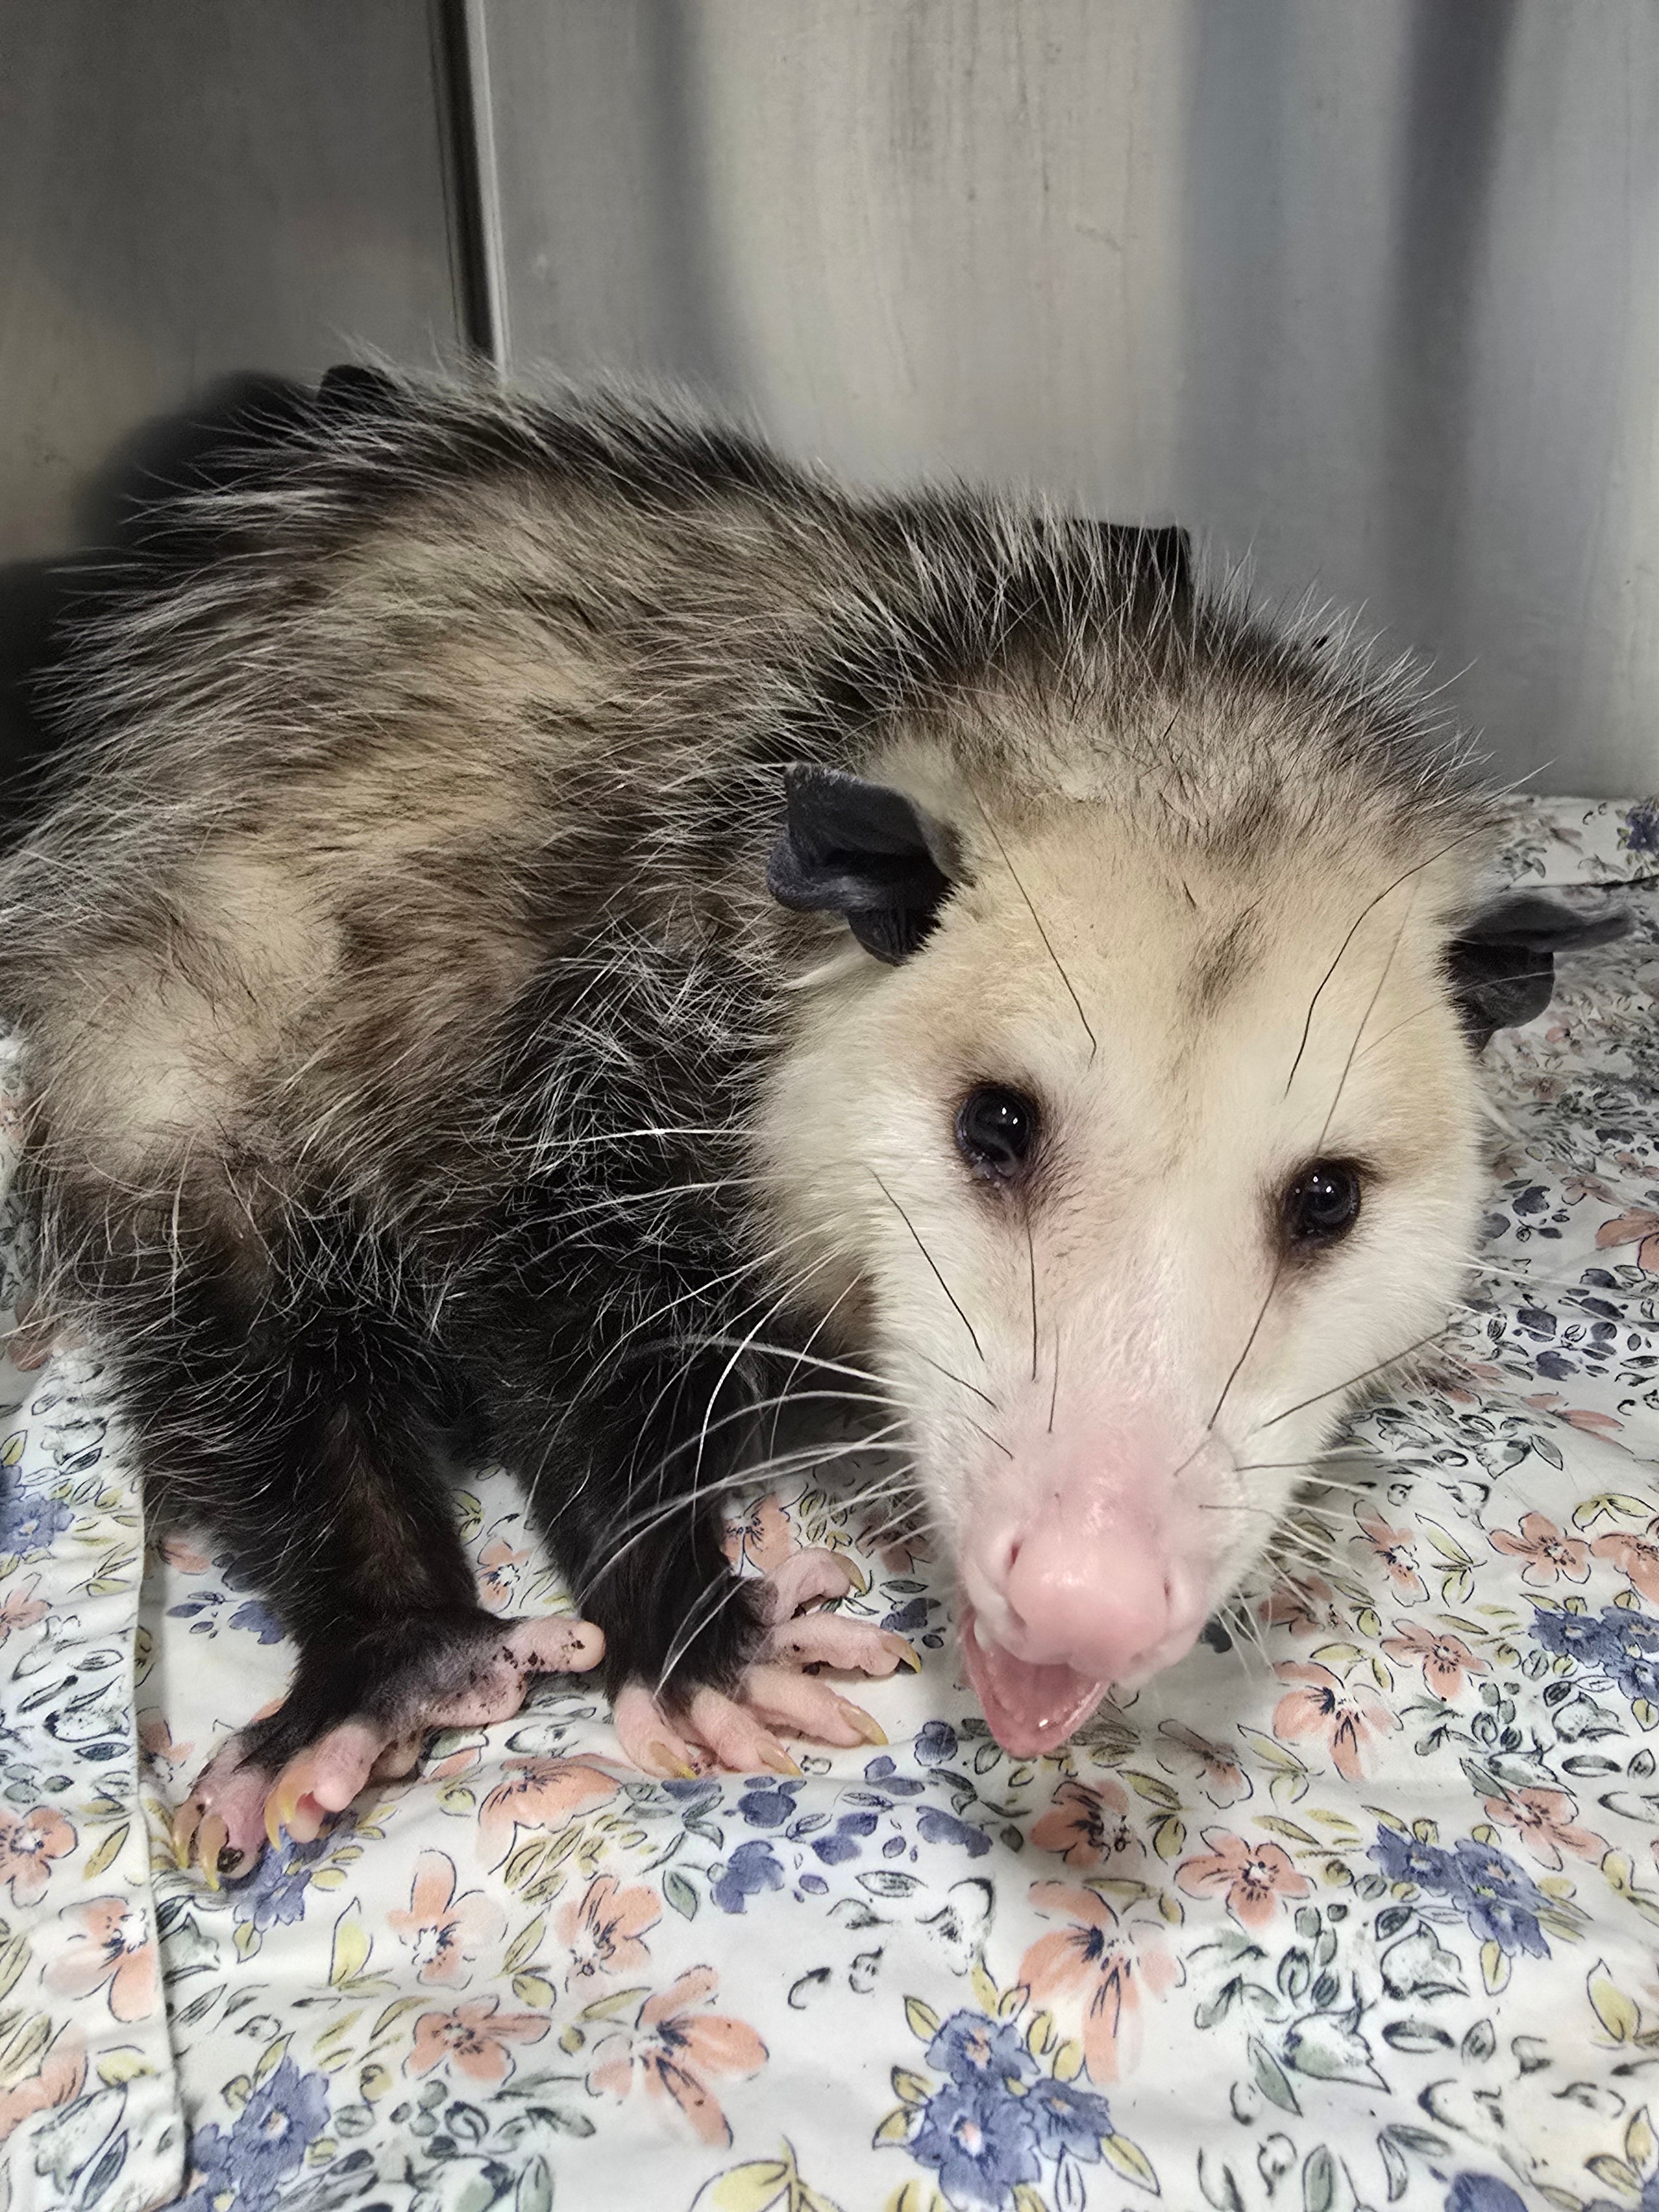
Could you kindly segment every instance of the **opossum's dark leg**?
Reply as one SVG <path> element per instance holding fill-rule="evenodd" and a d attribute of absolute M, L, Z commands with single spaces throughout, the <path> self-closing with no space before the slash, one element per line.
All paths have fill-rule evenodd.
<path fill-rule="evenodd" d="M 354 1797 L 374 1770 L 407 1771 L 428 1728 L 488 1723 L 517 1711 L 532 1674 L 591 1668 L 603 1649 L 598 1633 L 574 1621 L 503 1621 L 480 1608 L 442 1474 L 447 1420 L 437 1376 L 393 1336 L 337 1299 L 321 1300 L 261 1298 L 257 1309 L 185 1273 L 145 1328 L 126 1335 L 117 1368 L 125 1411 L 164 1510 L 203 1523 L 272 1606 L 299 1646 L 299 1663 L 281 1707 L 234 1735 L 197 1779 L 174 1833 L 184 1856 L 194 1848 L 211 1881 L 227 1851 L 247 1867 L 281 1825 L 304 1839 Z"/>
<path fill-rule="evenodd" d="M 587 1382 L 561 1406 L 549 1401 L 547 1361 L 492 1391 L 491 1419 L 498 1449 L 528 1480 L 533 1506 L 570 1580 L 579 1609 L 605 1633 L 606 1675 L 624 1748 L 638 1765 L 663 1776 L 691 1771 L 702 1753 L 736 1771 L 799 1771 L 769 1726 L 842 1746 L 886 1741 L 872 1717 L 799 1668 L 817 1663 L 880 1675 L 918 1662 L 902 1636 L 830 1617 L 795 1618 L 803 1606 L 847 1593 L 850 1575 L 829 1553 L 799 1553 L 775 1578 L 740 1580 L 722 1551 L 721 1496 L 741 1471 L 746 1436 L 741 1384 L 726 1359 L 630 1366 L 607 1388 L 594 1388 L 591 1352 Z"/>

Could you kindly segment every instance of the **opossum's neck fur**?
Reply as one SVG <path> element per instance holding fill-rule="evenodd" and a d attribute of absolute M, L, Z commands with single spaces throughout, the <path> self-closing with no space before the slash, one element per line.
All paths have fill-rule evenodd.
<path fill-rule="evenodd" d="M 1239 1003 L 1274 932 L 1306 932 L 1292 1029 L 1358 910 L 1396 878 L 1413 884 L 1400 969 L 1427 993 L 1446 919 L 1465 901 L 1484 819 L 1400 672 L 1378 673 L 1342 640 L 1268 627 L 1233 601 L 1164 589 L 1093 523 L 968 492 L 860 499 L 671 407 L 423 387 L 297 431 L 186 517 L 217 556 L 204 570 L 125 595 L 91 631 L 58 694 L 70 750 L 45 825 L 0 875 L 0 1006 L 23 1026 L 34 1091 L 33 1173 L 60 1299 L 75 1304 L 79 1242 L 118 1215 L 134 1242 L 167 1240 L 179 1188 L 219 1194 L 230 1261 L 257 1273 L 265 1243 L 349 1214 L 355 1259 L 435 1333 L 504 1267 L 537 1286 L 538 1256 L 516 1238 L 526 1190 L 556 1229 L 572 1346 L 620 1323 L 647 1336 L 764 1344 L 836 1311 L 840 1340 L 892 1327 L 858 1246 L 868 1162 L 813 1156 L 811 1121 L 788 1073 L 833 1051 L 842 1018 L 897 990 L 926 1058 L 931 947 L 900 971 L 879 968 L 833 919 L 784 913 L 765 890 L 786 764 L 815 760 L 897 785 L 954 830 L 967 860 L 961 896 L 1064 1024 L 1054 954 L 1107 956 L 1131 878 L 1206 918 L 1197 995 L 1158 1011 L 1163 1040 Z M 95 1016 L 59 1011 L 66 976 L 95 979 Z M 1154 942 L 1162 925 L 1138 892 L 1133 928 Z M 1097 1010 L 1101 1065 L 1126 1048 Z"/>

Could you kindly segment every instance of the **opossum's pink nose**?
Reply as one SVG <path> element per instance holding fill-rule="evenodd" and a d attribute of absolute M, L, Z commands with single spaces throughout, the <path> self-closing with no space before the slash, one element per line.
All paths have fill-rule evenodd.
<path fill-rule="evenodd" d="M 1057 1517 L 1010 1541 L 992 1575 L 1006 1608 L 996 1638 L 1017 1658 L 1039 1664 L 1061 1664 L 1103 1681 L 1133 1684 L 1176 1662 L 1194 1644 L 1205 1620 L 1205 1591 L 1201 1578 L 1146 1532 L 1079 1533 Z"/>

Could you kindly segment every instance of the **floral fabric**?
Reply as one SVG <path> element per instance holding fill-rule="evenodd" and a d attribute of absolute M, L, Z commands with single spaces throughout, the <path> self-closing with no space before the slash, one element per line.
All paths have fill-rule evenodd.
<path fill-rule="evenodd" d="M 1504 874 L 1513 883 L 1626 886 L 1638 933 L 1567 961 L 1551 1012 L 1488 1051 L 1498 1112 L 1482 1255 L 1433 1380 L 1365 1410 L 1296 1522 L 1298 1571 L 1053 1759 L 1015 1760 L 995 1746 L 956 1670 L 948 1575 L 841 1491 L 804 1480 L 744 1504 L 730 1548 L 756 1572 L 807 1544 L 844 1549 L 866 1578 L 845 1609 L 910 1636 L 923 1673 L 858 1691 L 891 1738 L 886 1750 L 805 1753 L 801 1779 L 708 1778 L 659 1785 L 629 1774 L 594 1692 L 544 1684 L 514 1722 L 440 1738 L 419 1778 L 371 1790 L 317 1842 L 271 1852 L 247 1882 L 216 1891 L 172 1863 L 169 1812 L 221 1735 L 280 1695 L 290 1656 L 275 1620 L 205 1549 L 173 1542 L 137 1589 L 137 1503 L 85 1355 L 9 1368 L 0 1382 L 0 2126 L 10 2204 L 260 2212 L 380 2206 L 411 2212 L 1076 2212 L 1164 2205 L 1217 2211 L 1655 2212 L 1659 2197 L 1659 807 L 1548 801 L 1519 806 Z M 534 1613 L 562 1602 L 508 1480 L 493 1474 L 460 1499 L 486 1605 Z"/>

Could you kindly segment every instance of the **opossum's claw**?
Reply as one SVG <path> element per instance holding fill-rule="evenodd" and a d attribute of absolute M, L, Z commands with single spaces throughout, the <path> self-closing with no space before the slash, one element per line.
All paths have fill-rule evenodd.
<path fill-rule="evenodd" d="M 766 1619 L 774 1623 L 785 1621 L 808 1605 L 845 1596 L 850 1589 L 861 1593 L 868 1583 L 855 1563 L 843 1554 L 825 1547 L 813 1547 L 793 1553 L 765 1578 L 766 1595 L 762 1602 Z"/>
<path fill-rule="evenodd" d="M 335 1727 L 288 1761 L 272 1785 L 264 1802 L 264 1829 L 271 1845 L 278 1844 L 282 1829 L 296 1843 L 310 1843 L 319 1835 L 329 1815 L 343 1809 L 360 1792 L 392 1739 L 362 1722 L 348 1721 Z"/>
<path fill-rule="evenodd" d="M 900 1666 L 920 1672 L 921 1659 L 905 1638 L 896 1632 L 830 1613 L 815 1613 L 790 1618 L 768 1632 L 763 1649 L 764 1659 L 798 1668 L 819 1664 L 878 1677 L 890 1675 Z"/>
<path fill-rule="evenodd" d="M 223 1818 L 216 1814 L 209 1814 L 201 1822 L 197 1839 L 200 1864 L 209 1887 L 216 1891 L 221 1886 L 219 1867 L 220 1856 L 228 1842 L 228 1827 Z"/>
<path fill-rule="evenodd" d="M 699 1771 L 695 1753 L 662 1711 L 657 1700 L 641 1683 L 631 1683 L 618 1692 L 614 1709 L 614 1723 L 625 1755 L 644 1772 L 656 1779 L 694 1779 Z"/>

